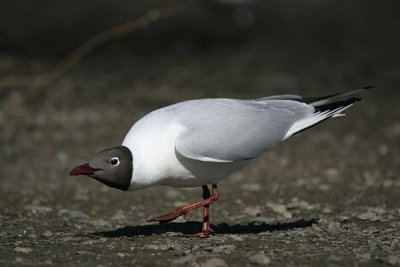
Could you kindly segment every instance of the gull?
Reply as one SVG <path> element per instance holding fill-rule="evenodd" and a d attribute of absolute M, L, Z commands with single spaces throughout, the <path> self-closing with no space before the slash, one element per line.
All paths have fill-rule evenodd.
<path fill-rule="evenodd" d="M 279 95 L 249 100 L 221 98 L 212 98 L 183 101 L 154 111 L 144 116 L 131 127 L 121 145 L 103 150 L 94 155 L 88 163 L 76 167 L 71 170 L 70 175 L 86 175 L 108 186 L 122 190 L 131 191 L 142 189 L 157 185 L 163 185 L 177 187 L 203 187 L 203 200 L 182 207 L 163 215 L 151 218 L 147 221 L 156 221 L 160 223 L 167 223 L 195 209 L 203 207 L 203 220 L 201 232 L 191 235 L 195 237 L 207 237 L 212 234 L 209 218 L 210 205 L 219 199 L 218 184 L 224 178 L 248 165 L 251 161 L 290 137 L 331 118 L 343 116 L 342 112 L 362 99 L 353 96 L 373 86 L 322 97 L 306 98 L 296 95 Z M 211 185 L 211 193 L 207 185 Z"/>

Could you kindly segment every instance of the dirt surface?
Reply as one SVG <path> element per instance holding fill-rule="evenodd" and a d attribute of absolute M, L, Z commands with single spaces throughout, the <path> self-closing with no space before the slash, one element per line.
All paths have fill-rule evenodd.
<path fill-rule="evenodd" d="M 265 265 L 276 266 L 357 266 L 400 265 L 400 146 L 399 98 L 400 94 L 399 33 L 400 21 L 388 3 L 375 6 L 367 1 L 356 1 L 342 8 L 328 1 L 308 1 L 303 5 L 291 7 L 285 2 L 251 8 L 256 21 L 250 26 L 237 25 L 230 20 L 233 8 L 221 9 L 208 6 L 165 21 L 99 47 L 75 66 L 59 80 L 46 87 L 10 86 L 0 90 L 0 266 L 56 265 L 61 266 L 245 266 Z M 85 162 L 96 152 L 104 148 L 120 144 L 125 134 L 134 122 L 149 111 L 181 100 L 206 97 L 254 98 L 281 93 L 294 93 L 306 96 L 329 94 L 375 83 L 378 87 L 363 94 L 363 101 L 347 111 L 348 116 L 326 122 L 290 139 L 253 162 L 250 166 L 220 183 L 220 200 L 211 206 L 211 220 L 215 234 L 207 239 L 192 239 L 180 234 L 199 231 L 202 211 L 194 211 L 186 217 L 165 225 L 145 222 L 148 217 L 158 215 L 201 198 L 201 188 L 183 189 L 157 187 L 135 192 L 124 192 L 112 189 L 86 177 L 71 177 L 67 174 L 73 166 Z M 92 21 L 88 19 L 75 39 L 62 42 L 62 34 L 56 35 L 51 52 L 46 53 L 46 47 L 51 46 L 51 40 L 37 35 L 37 39 L 4 31 L 0 62 L 0 75 L 42 73 L 55 65 L 66 53 L 90 35 Z M 10 20 L 7 25 L 19 28 L 22 21 Z M 54 14 L 54 28 L 62 24 Z M 118 22 L 109 18 L 110 27 Z M 86 14 L 83 6 L 79 14 Z M 41 30 L 32 26 L 32 32 Z"/>

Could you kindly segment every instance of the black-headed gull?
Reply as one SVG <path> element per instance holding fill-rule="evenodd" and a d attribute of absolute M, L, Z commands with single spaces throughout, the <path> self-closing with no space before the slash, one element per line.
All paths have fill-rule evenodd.
<path fill-rule="evenodd" d="M 341 116 L 343 111 L 359 101 L 354 95 L 370 87 L 360 89 L 323 97 L 305 98 L 295 95 L 280 95 L 251 100 L 227 99 L 202 99 L 185 101 L 156 110 L 143 117 L 133 125 L 121 145 L 98 152 L 88 163 L 72 168 L 71 175 L 87 175 L 109 186 L 123 190 L 137 190 L 156 185 L 165 185 L 177 187 L 203 187 L 203 200 L 180 208 L 176 210 L 148 220 L 167 223 L 199 207 L 204 207 L 202 231 L 193 236 L 208 237 L 212 231 L 209 222 L 209 205 L 219 199 L 217 184 L 227 176 L 249 164 L 251 160 L 260 156 L 266 151 L 292 136 L 330 118 Z M 207 187 L 212 184 L 212 193 Z"/>

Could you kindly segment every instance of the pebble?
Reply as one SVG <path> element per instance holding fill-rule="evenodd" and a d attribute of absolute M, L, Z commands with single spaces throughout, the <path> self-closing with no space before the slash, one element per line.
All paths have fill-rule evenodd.
<path fill-rule="evenodd" d="M 70 236 L 68 236 L 63 238 L 62 239 L 61 237 L 60 242 L 68 242 L 74 240 L 75 240 L 75 238 Z"/>
<path fill-rule="evenodd" d="M 288 211 L 285 205 L 277 203 L 269 202 L 268 204 L 267 202 L 267 207 L 271 209 L 275 212 L 280 214 L 284 216 L 285 218 L 290 219 L 293 217 L 292 213 Z"/>
<path fill-rule="evenodd" d="M 91 253 L 88 251 L 82 250 L 78 250 L 80 251 L 76 251 L 75 254 L 80 255 L 87 255 Z"/>
<path fill-rule="evenodd" d="M 110 219 L 114 221 L 126 221 L 127 219 L 127 217 L 125 216 L 123 211 L 122 210 L 118 210 Z"/>
<path fill-rule="evenodd" d="M 400 265 L 400 257 L 396 255 L 391 255 L 387 256 L 386 260 L 388 264 L 393 265 Z"/>
<path fill-rule="evenodd" d="M 43 236 L 47 237 L 51 237 L 52 235 L 51 231 L 45 231 L 43 234 Z"/>
<path fill-rule="evenodd" d="M 241 187 L 243 190 L 251 192 L 257 192 L 261 191 L 261 186 L 257 183 L 244 183 Z"/>
<path fill-rule="evenodd" d="M 260 207 L 261 206 L 255 206 L 253 207 L 249 206 L 247 207 L 242 211 L 246 214 L 250 216 L 258 216 L 260 215 L 262 211 Z"/>
<path fill-rule="evenodd" d="M 311 210 L 315 208 L 315 206 L 314 205 L 310 205 L 307 201 L 301 200 L 299 200 L 299 199 L 295 197 L 291 199 L 291 203 L 290 203 L 286 205 L 287 209 L 302 209 Z"/>
<path fill-rule="evenodd" d="M 257 255 L 250 256 L 249 259 L 250 262 L 259 265 L 267 265 L 271 263 L 271 258 L 263 254 L 255 254 Z"/>
<path fill-rule="evenodd" d="M 333 222 L 329 222 L 328 229 L 334 230 L 338 230 L 341 226 L 341 223 L 336 221 L 331 221 Z"/>
<path fill-rule="evenodd" d="M 66 152 L 62 151 L 58 151 L 56 154 L 56 156 L 57 160 L 61 163 L 63 163 L 67 162 L 68 158 L 69 160 L 69 156 Z"/>
<path fill-rule="evenodd" d="M 240 242 L 245 240 L 243 239 L 244 238 L 238 235 L 230 234 L 232 235 L 226 235 L 229 237 L 234 241 L 240 241 Z"/>
<path fill-rule="evenodd" d="M 159 245 L 151 244 L 149 244 L 142 247 L 145 249 L 154 250 L 158 250 L 160 249 Z"/>
<path fill-rule="evenodd" d="M 368 211 L 364 213 L 363 213 L 358 216 L 358 219 L 363 220 L 367 220 L 373 222 L 379 221 L 383 221 L 383 220 L 382 216 L 378 216 L 376 212 L 372 211 Z"/>
<path fill-rule="evenodd" d="M 178 259 L 171 261 L 172 265 L 186 265 L 194 260 L 194 256 L 192 255 L 187 255 L 182 257 L 181 257 Z"/>
<path fill-rule="evenodd" d="M 168 188 L 165 192 L 166 197 L 170 199 L 176 200 L 177 199 L 182 199 L 184 196 L 182 192 L 178 190 L 172 188 Z"/>
<path fill-rule="evenodd" d="M 44 265 L 53 265 L 53 261 L 49 259 L 48 259 L 44 261 L 43 264 Z"/>
<path fill-rule="evenodd" d="M 328 207 L 324 207 L 322 210 L 323 213 L 326 214 L 331 214 L 333 212 L 332 208 Z"/>
<path fill-rule="evenodd" d="M 234 245 L 220 245 L 222 246 L 212 247 L 211 251 L 214 253 L 221 254 L 219 253 L 226 254 L 231 254 L 234 250 L 235 252 L 236 246 Z"/>
<path fill-rule="evenodd" d="M 168 243 L 159 244 L 161 245 L 155 244 L 149 244 L 144 246 L 143 248 L 151 250 L 157 250 L 162 251 L 171 250 L 178 251 L 182 251 L 182 246 L 177 242 L 166 242 Z"/>
<path fill-rule="evenodd" d="M 228 267 L 227 263 L 222 259 L 220 258 L 211 258 L 200 264 L 201 267 Z"/>
<path fill-rule="evenodd" d="M 33 205 L 28 205 L 24 207 L 25 210 L 29 210 L 34 214 L 38 213 L 41 214 L 45 214 L 50 212 L 53 211 L 53 208 L 45 206 Z"/>
<path fill-rule="evenodd" d="M 367 262 L 371 260 L 371 254 L 369 253 L 362 253 L 360 254 L 356 254 L 357 259 L 358 259 L 362 262 Z"/>
<path fill-rule="evenodd" d="M 58 215 L 61 216 L 66 215 L 69 219 L 74 220 L 86 220 L 90 217 L 89 216 L 81 211 L 67 210 L 63 209 L 58 212 Z"/>
<path fill-rule="evenodd" d="M 338 216 L 339 221 L 343 223 L 347 223 L 349 221 L 350 217 L 348 216 L 342 215 L 344 216 Z"/>
<path fill-rule="evenodd" d="M 97 227 L 111 227 L 111 224 L 108 222 L 102 219 L 97 219 L 96 220 L 92 220 L 91 219 L 90 224 Z"/>
<path fill-rule="evenodd" d="M 13 250 L 16 252 L 21 253 L 30 253 L 34 250 L 32 248 L 28 247 L 17 247 Z"/>

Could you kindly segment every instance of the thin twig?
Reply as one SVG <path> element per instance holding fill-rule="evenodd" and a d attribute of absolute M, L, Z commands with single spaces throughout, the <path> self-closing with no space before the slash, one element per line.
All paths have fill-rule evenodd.
<path fill-rule="evenodd" d="M 183 7 L 176 5 L 162 8 L 150 10 L 144 15 L 112 28 L 94 35 L 73 51 L 65 58 L 56 65 L 53 69 L 46 73 L 32 76 L 14 75 L 8 76 L 0 79 L 0 88 L 9 87 L 19 87 L 23 86 L 38 87 L 49 85 L 59 79 L 63 74 L 74 66 L 85 56 L 98 46 L 117 38 L 147 27 L 151 24 L 159 20 L 175 16 L 183 12 Z"/>

